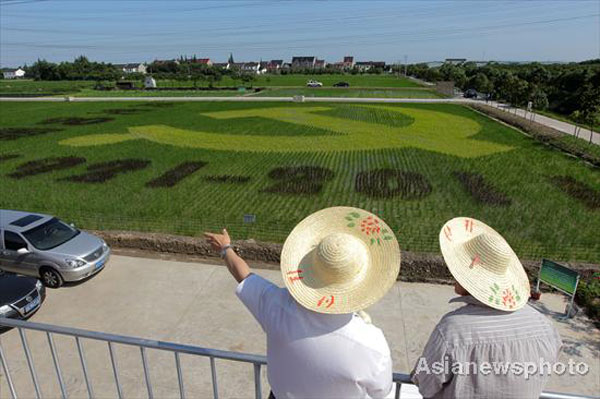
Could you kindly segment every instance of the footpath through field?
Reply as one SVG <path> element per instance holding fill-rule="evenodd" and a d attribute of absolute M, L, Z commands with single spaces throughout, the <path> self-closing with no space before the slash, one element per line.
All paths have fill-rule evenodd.
<path fill-rule="evenodd" d="M 342 103 L 460 103 L 466 104 L 473 103 L 483 103 L 485 101 L 462 98 L 447 98 L 443 99 L 421 98 L 367 98 L 345 97 L 265 97 L 244 96 L 240 97 L 65 97 L 0 97 L 0 102 L 110 102 L 149 101 L 190 102 L 213 102 L 217 101 L 226 102 L 309 102 Z M 487 102 L 488 105 L 504 110 L 526 119 L 534 118 L 534 121 L 570 135 L 575 135 L 576 126 L 572 124 L 518 108 L 511 107 L 505 104 L 494 102 Z M 592 132 L 588 129 L 581 127 L 578 132 L 578 137 L 589 142 L 592 134 L 592 143 L 600 145 L 600 133 Z"/>
<path fill-rule="evenodd" d="M 49 290 L 47 300 L 31 321 L 233 351 L 260 354 L 264 354 L 266 349 L 264 332 L 234 294 L 236 284 L 224 266 L 122 256 L 113 256 L 106 269 L 88 281 L 56 290 Z M 460 306 L 447 304 L 454 295 L 452 286 L 397 282 L 381 301 L 367 310 L 375 324 L 383 330 L 389 343 L 396 372 L 410 372 L 435 325 L 443 314 Z M 566 303 L 562 295 L 544 293 L 535 306 L 546 314 L 557 326 L 564 343 L 560 361 L 568 364 L 570 358 L 576 363 L 584 362 L 590 367 L 586 376 L 553 375 L 545 390 L 592 395 L 597 395 L 600 390 L 600 370 L 599 351 L 600 333 L 582 313 L 567 321 L 559 320 Z M 86 358 L 95 392 L 99 397 L 115 397 L 116 393 L 106 345 L 100 342 L 84 340 Z M 125 397 L 144 397 L 146 388 L 139 350 L 120 345 L 115 349 Z M 253 391 L 252 366 L 217 361 L 220 397 L 249 397 Z M 18 332 L 13 330 L 0 337 L 20 397 L 34 397 L 33 387 Z M 43 397 L 59 397 L 60 393 L 48 348 L 47 337 L 42 333 L 29 332 L 27 336 L 42 387 Z M 177 379 L 172 354 L 148 350 L 149 369 L 156 397 L 175 397 L 178 391 Z M 71 397 L 86 397 L 86 389 L 74 341 L 67 338 L 56 338 L 59 359 Z M 187 397 L 212 397 L 208 360 L 181 356 Z M 282 287 L 280 271 L 254 270 Z M 0 378 L 0 392 L 9 392 L 5 379 Z"/>
<path fill-rule="evenodd" d="M 501 109 L 507 112 L 547 126 L 568 134 L 575 136 L 577 126 L 576 125 L 555 119 L 533 112 L 532 112 L 519 108 L 512 107 L 506 104 L 491 101 L 486 103 L 496 108 Z M 596 144 L 600 144 L 600 133 L 596 132 L 591 132 L 591 130 L 581 126 L 578 131 L 578 137 L 587 142 L 590 142 L 590 134 L 592 134 L 592 143 Z"/>

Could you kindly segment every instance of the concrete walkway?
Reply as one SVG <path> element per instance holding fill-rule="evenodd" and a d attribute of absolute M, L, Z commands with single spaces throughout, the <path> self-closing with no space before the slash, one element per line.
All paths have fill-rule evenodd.
<path fill-rule="evenodd" d="M 491 101 L 486 104 L 498 108 L 517 116 L 548 126 L 565 133 L 575 136 L 576 129 L 577 127 L 573 124 L 555 119 L 533 112 L 529 112 L 523 109 L 512 107 L 506 104 Z M 591 132 L 591 130 L 581 126 L 577 131 L 577 136 L 588 143 L 590 140 L 590 134 L 593 134 L 592 139 L 592 143 L 596 144 L 600 144 L 600 133 L 595 132 Z"/>
<path fill-rule="evenodd" d="M 233 351 L 265 354 L 265 336 L 259 326 L 233 293 L 237 284 L 223 266 L 118 256 L 113 256 L 105 270 L 86 282 L 49 291 L 47 300 L 31 321 Z M 398 282 L 380 302 L 368 310 L 374 324 L 382 328 L 391 347 L 395 372 L 410 372 L 436 323 L 444 313 L 458 306 L 446 303 L 454 296 L 451 286 Z M 538 306 L 553 320 L 562 335 L 565 345 L 560 360 L 566 363 L 570 359 L 589 364 L 589 373 L 584 376 L 552 376 L 546 390 L 593 395 L 600 393 L 600 366 L 599 353 L 600 333 L 583 314 L 568 321 L 558 319 L 566 303 L 561 295 L 544 294 Z M 86 339 L 83 343 L 96 397 L 117 397 L 106 344 Z M 246 398 L 254 396 L 252 365 L 217 360 L 219 392 L 222 397 Z M 120 345 L 115 349 L 125 396 L 134 398 L 147 396 L 139 350 Z M 87 393 L 74 338 L 56 336 L 55 341 L 70 397 L 86 397 Z M 34 397 L 34 391 L 18 332 L 13 330 L 0 337 L 20 397 Z M 177 375 L 172 354 L 158 351 L 147 351 L 155 397 L 176 397 L 178 393 Z M 29 331 L 28 337 L 44 397 L 60 397 L 46 335 Z M 212 397 L 209 361 L 205 359 L 184 355 L 181 360 L 187 397 Z M 279 271 L 254 270 L 280 286 L 282 282 Z M 0 397 L 7 397 L 8 388 L 5 379 L 0 376 Z M 265 398 L 268 386 L 263 372 Z"/>

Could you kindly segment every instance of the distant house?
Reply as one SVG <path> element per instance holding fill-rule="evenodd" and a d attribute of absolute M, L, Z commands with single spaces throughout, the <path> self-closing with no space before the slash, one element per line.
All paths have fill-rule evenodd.
<path fill-rule="evenodd" d="M 366 61 L 364 62 L 357 62 L 356 61 L 355 66 L 359 71 L 364 72 L 369 70 L 373 68 L 379 68 L 384 69 L 386 65 L 385 62 L 381 61 Z"/>
<path fill-rule="evenodd" d="M 262 74 L 266 72 L 266 63 L 252 62 L 248 62 L 244 63 L 241 63 L 241 66 L 238 68 L 243 72 L 257 74 Z"/>
<path fill-rule="evenodd" d="M 320 69 L 325 68 L 326 64 L 325 60 L 316 59 L 315 61 L 314 68 L 316 69 Z"/>
<path fill-rule="evenodd" d="M 354 67 L 354 57 L 352 56 L 345 56 L 343 59 L 342 63 L 344 68 L 346 69 L 350 69 Z"/>
<path fill-rule="evenodd" d="M 354 57 L 352 56 L 345 56 L 341 62 L 337 62 L 333 64 L 333 68 L 340 70 L 349 70 L 353 68 L 355 64 L 354 61 Z"/>
<path fill-rule="evenodd" d="M 208 58 L 201 58 L 199 59 L 194 59 L 193 58 L 192 63 L 204 65 L 211 66 L 213 65 L 212 61 Z"/>
<path fill-rule="evenodd" d="M 271 60 L 266 64 L 266 68 L 268 72 L 275 72 L 281 69 L 283 65 L 283 60 Z"/>
<path fill-rule="evenodd" d="M 128 63 L 126 64 L 115 64 L 115 67 L 127 74 L 132 73 L 137 73 L 146 74 L 146 65 L 142 63 Z"/>
<path fill-rule="evenodd" d="M 14 79 L 23 78 L 25 75 L 25 71 L 19 67 L 19 68 L 14 69 L 10 68 L 2 69 L 2 71 L 4 79 Z"/>
<path fill-rule="evenodd" d="M 447 63 L 455 65 L 459 65 L 463 64 L 468 60 L 465 58 L 447 58 L 446 60 L 445 58 L 445 63 Z"/>
<path fill-rule="evenodd" d="M 314 68 L 317 60 L 316 57 L 312 56 L 296 56 L 292 58 L 291 67 L 294 68 Z"/>

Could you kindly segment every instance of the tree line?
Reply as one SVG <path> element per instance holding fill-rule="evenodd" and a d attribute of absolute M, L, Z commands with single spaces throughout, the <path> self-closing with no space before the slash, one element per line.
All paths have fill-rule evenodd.
<path fill-rule="evenodd" d="M 430 68 L 427 64 L 416 64 L 407 66 L 407 74 L 430 82 L 451 81 L 462 90 L 472 89 L 489 96 L 490 99 L 503 101 L 513 105 L 523 107 L 531 101 L 534 109 L 552 111 L 569 117 L 575 121 L 589 125 L 598 125 L 600 118 L 600 59 L 576 63 L 543 65 L 539 63 L 517 64 L 508 64 L 490 63 L 481 67 L 472 62 L 457 65 L 445 62 L 441 67 Z"/>

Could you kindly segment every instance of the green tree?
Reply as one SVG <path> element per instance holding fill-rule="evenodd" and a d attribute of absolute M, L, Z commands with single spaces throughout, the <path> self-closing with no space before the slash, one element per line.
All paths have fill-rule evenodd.
<path fill-rule="evenodd" d="M 492 92 L 493 88 L 493 84 L 484 73 L 480 72 L 470 78 L 467 84 L 468 88 L 472 88 L 479 92 L 484 93 L 488 93 Z"/>
<path fill-rule="evenodd" d="M 242 82 L 244 82 L 247 86 L 249 83 L 250 87 L 252 87 L 252 83 L 255 79 L 255 78 L 254 74 L 246 73 L 242 73 L 240 79 L 241 77 Z"/>
<path fill-rule="evenodd" d="M 581 111 L 580 109 L 582 120 L 588 125 L 591 132 L 594 132 L 594 127 L 600 123 L 600 88 L 591 84 L 585 85 L 581 98 Z M 590 133 L 590 144 L 592 141 L 593 133 Z"/>

